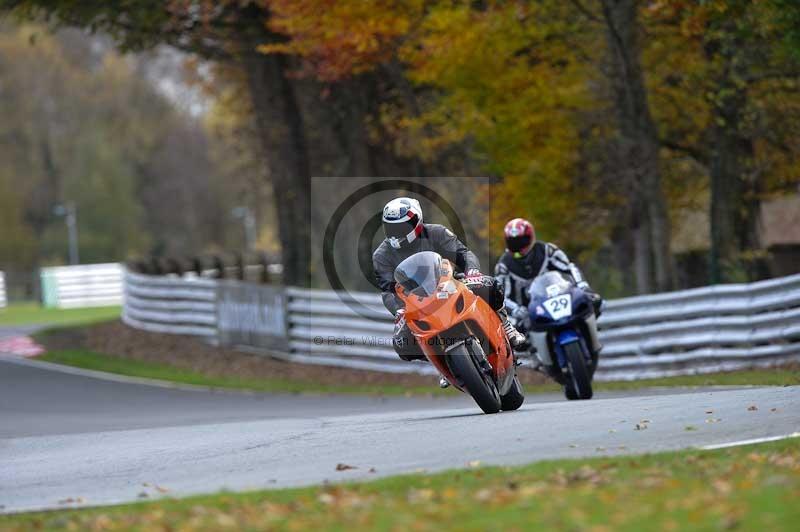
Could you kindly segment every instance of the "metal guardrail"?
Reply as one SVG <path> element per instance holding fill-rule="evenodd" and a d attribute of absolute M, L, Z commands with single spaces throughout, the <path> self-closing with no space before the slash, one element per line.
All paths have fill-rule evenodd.
<path fill-rule="evenodd" d="M 7 298 L 5 284 L 5 276 L 4 272 L 0 271 L 0 309 L 7 307 Z"/>
<path fill-rule="evenodd" d="M 217 342 L 217 281 L 208 279 L 172 276 L 158 277 L 125 272 L 125 299 L 122 315 L 122 321 L 132 327 L 154 332 L 199 336 Z"/>
<path fill-rule="evenodd" d="M 601 380 L 624 380 L 723 371 L 800 361 L 800 275 L 748 284 L 725 285 L 609 301 L 605 312 L 599 321 L 601 343 L 605 345 L 596 377 Z M 433 372 L 429 364 L 400 362 L 391 346 L 392 319 L 383 307 L 380 296 L 373 293 L 340 294 L 332 291 L 286 288 L 287 351 L 276 354 L 300 362 L 393 372 Z M 175 277 L 154 277 L 130 273 L 126 273 L 126 299 L 123 318 L 129 325 L 152 331 L 196 335 L 217 341 L 216 281 Z"/>
<path fill-rule="evenodd" d="M 294 359 L 301 362 L 313 363 L 390 372 L 410 372 L 433 373 L 429 364 L 404 362 L 398 358 L 392 346 L 391 337 L 394 326 L 392 317 L 385 308 L 379 294 L 359 293 L 340 294 L 332 291 L 288 288 L 289 347 Z"/>
<path fill-rule="evenodd" d="M 43 303 L 44 307 L 68 308 L 121 305 L 123 298 L 123 267 L 117 263 L 66 266 L 42 268 L 40 273 Z"/>
<path fill-rule="evenodd" d="M 720 285 L 677 292 L 627 298 L 609 302 L 608 309 L 599 322 L 601 340 L 605 345 L 600 366 L 604 378 L 628 379 L 723 371 L 771 365 L 800 360 L 800 274 L 747 284 Z"/>

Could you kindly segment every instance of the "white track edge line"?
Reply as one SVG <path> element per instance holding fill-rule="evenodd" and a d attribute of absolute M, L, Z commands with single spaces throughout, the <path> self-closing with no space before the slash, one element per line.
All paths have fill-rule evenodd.
<path fill-rule="evenodd" d="M 800 437 L 800 432 L 793 432 L 793 433 L 776 436 L 757 438 L 736 441 L 723 443 L 700 446 L 699 448 L 703 450 L 713 450 L 747 445 L 761 443 L 771 442 Z"/>
<path fill-rule="evenodd" d="M 184 383 L 142 377 L 130 376 L 97 370 L 93 370 L 38 360 L 33 357 L 9 357 L 0 359 L 0 363 L 5 362 L 17 365 L 58 372 L 71 375 L 127 384 L 150 386 L 183 391 L 256 396 L 261 395 L 271 395 L 271 393 L 242 389 L 225 388 Z M 279 393 L 275 395 L 285 395 Z"/>

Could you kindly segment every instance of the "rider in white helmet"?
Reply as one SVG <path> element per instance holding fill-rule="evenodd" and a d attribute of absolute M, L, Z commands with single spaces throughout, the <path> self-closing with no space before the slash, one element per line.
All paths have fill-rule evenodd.
<path fill-rule="evenodd" d="M 394 270 L 403 260 L 416 253 L 423 251 L 433 251 L 452 262 L 457 270 L 465 274 L 468 285 L 479 287 L 475 291 L 491 303 L 500 317 L 512 347 L 519 348 L 526 343 L 525 337 L 517 331 L 509 321 L 503 303 L 503 287 L 492 277 L 481 273 L 478 258 L 448 229 L 440 224 L 423 224 L 423 215 L 419 200 L 402 196 L 387 203 L 383 210 L 382 222 L 386 237 L 373 254 L 373 264 L 376 278 L 382 293 L 384 305 L 395 317 L 394 347 L 402 360 L 426 359 L 405 323 L 402 302 L 395 294 Z"/>

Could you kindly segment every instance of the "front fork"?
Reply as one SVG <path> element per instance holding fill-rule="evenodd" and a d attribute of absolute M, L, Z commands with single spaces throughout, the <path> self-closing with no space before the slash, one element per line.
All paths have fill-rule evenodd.
<path fill-rule="evenodd" d="M 561 374 L 565 375 L 569 373 L 569 367 L 564 346 L 578 341 L 585 359 L 591 375 L 593 375 L 596 368 L 597 355 L 588 348 L 587 343 L 583 336 L 573 329 L 564 329 L 557 332 L 553 340 L 553 351 L 555 351 L 556 358 L 555 363 L 557 364 Z M 551 369 L 554 369 L 552 364 Z"/>

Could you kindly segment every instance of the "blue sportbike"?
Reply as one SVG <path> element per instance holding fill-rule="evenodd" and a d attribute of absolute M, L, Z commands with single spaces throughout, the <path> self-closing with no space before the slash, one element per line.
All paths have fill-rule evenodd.
<path fill-rule="evenodd" d="M 590 330 L 589 324 L 596 319 L 594 306 L 589 296 L 570 279 L 557 272 L 547 272 L 536 278 L 529 287 L 529 314 L 528 337 L 545 372 L 552 378 L 564 387 L 564 393 L 568 400 L 589 399 L 593 396 L 592 379 L 598 363 L 598 355 L 589 348 L 591 330 L 596 330 L 593 322 Z"/>

